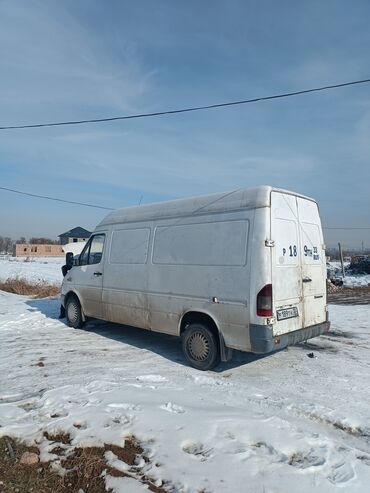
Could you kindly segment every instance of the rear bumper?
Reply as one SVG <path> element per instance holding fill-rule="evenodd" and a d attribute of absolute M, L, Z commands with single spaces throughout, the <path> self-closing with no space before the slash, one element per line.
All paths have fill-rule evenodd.
<path fill-rule="evenodd" d="M 252 324 L 250 327 L 250 336 L 251 352 L 258 354 L 264 354 L 279 350 L 286 347 L 320 335 L 329 331 L 330 327 L 330 321 L 325 321 L 325 322 L 288 333 L 275 336 L 273 334 L 273 327 L 270 325 L 256 325 Z"/>

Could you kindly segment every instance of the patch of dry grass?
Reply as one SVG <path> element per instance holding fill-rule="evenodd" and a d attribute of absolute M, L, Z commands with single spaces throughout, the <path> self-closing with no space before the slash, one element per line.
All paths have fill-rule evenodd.
<path fill-rule="evenodd" d="M 108 465 L 104 455 L 106 451 L 111 451 L 121 460 L 135 469 L 135 465 L 141 456 L 146 459 L 143 450 L 133 437 L 125 439 L 124 447 L 107 444 L 101 447 L 73 447 L 69 435 L 61 431 L 53 435 L 45 432 L 44 437 L 51 442 L 55 442 L 55 447 L 50 451 L 58 456 L 57 461 L 65 471 L 63 477 L 48 463 L 40 463 L 27 465 L 20 462 L 23 452 L 40 453 L 37 447 L 27 447 L 21 442 L 8 437 L 0 437 L 0 491 L 6 493 L 27 493 L 76 493 L 81 490 L 91 493 L 107 493 L 105 481 L 105 474 L 116 477 L 123 477 L 129 475 Z M 148 490 L 157 493 L 165 493 L 164 489 L 156 486 L 147 478 L 139 474 L 137 480 L 148 486 Z"/>
<path fill-rule="evenodd" d="M 37 298 L 44 298 L 49 297 L 58 296 L 60 292 L 60 286 L 42 281 L 35 282 L 31 282 L 23 278 L 16 277 L 14 278 L 9 278 L 4 281 L 0 281 L 0 290 L 15 294 L 30 296 Z"/>

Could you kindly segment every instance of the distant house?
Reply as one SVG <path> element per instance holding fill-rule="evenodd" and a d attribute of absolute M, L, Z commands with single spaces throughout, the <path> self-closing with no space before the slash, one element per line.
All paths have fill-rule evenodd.
<path fill-rule="evenodd" d="M 25 243 L 23 244 L 18 244 L 14 245 L 13 256 L 20 257 L 49 257 L 64 256 L 64 251 L 60 245 L 42 244 L 35 244 Z"/>
<path fill-rule="evenodd" d="M 66 232 L 59 235 L 58 236 L 60 239 L 60 243 L 61 245 L 65 245 L 69 243 L 73 243 L 85 241 L 90 237 L 91 234 L 92 233 L 81 227 L 76 227 Z"/>

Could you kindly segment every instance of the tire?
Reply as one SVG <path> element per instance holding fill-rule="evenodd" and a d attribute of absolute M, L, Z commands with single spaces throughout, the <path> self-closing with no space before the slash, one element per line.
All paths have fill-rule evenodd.
<path fill-rule="evenodd" d="M 65 308 L 67 322 L 70 327 L 77 328 L 81 328 L 84 324 L 82 316 L 81 306 L 76 296 L 72 295 L 68 297 Z"/>
<path fill-rule="evenodd" d="M 189 364 L 195 368 L 203 371 L 212 369 L 218 365 L 220 361 L 220 353 L 219 342 L 217 338 L 213 333 L 206 325 L 199 323 L 191 323 L 185 330 L 182 336 L 182 349 L 185 357 Z"/>

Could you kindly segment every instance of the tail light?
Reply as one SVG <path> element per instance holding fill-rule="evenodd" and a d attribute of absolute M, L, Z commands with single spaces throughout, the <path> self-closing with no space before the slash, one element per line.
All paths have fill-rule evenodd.
<path fill-rule="evenodd" d="M 260 291 L 257 296 L 257 315 L 263 317 L 272 317 L 273 314 L 272 309 L 272 284 L 266 284 Z"/>

